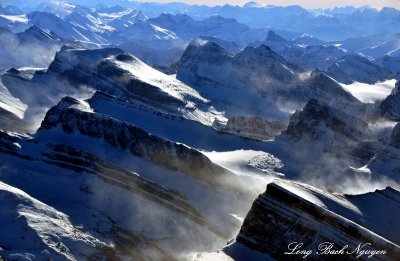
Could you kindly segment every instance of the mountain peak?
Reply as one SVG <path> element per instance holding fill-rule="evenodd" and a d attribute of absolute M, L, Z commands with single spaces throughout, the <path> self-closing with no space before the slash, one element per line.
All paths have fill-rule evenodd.
<path fill-rule="evenodd" d="M 29 36 L 33 37 L 38 40 L 56 40 L 57 38 L 54 34 L 50 33 L 47 32 L 35 25 L 33 25 L 27 29 L 22 33 L 20 35 L 24 34 L 26 36 L 30 35 Z M 29 40 L 28 38 L 27 40 Z"/>
<path fill-rule="evenodd" d="M 182 56 L 180 61 L 183 62 L 192 59 L 196 56 L 196 59 L 208 59 L 211 57 L 222 57 L 229 56 L 229 54 L 226 50 L 216 43 L 215 42 L 201 39 L 196 39 L 191 42 L 185 50 Z"/>
<path fill-rule="evenodd" d="M 261 46 L 255 47 L 246 47 L 243 51 L 236 55 L 236 57 L 252 57 L 256 59 L 254 60 L 259 60 L 272 59 L 283 63 L 287 63 L 285 59 L 281 56 L 273 51 L 271 48 L 264 44 L 259 45 Z"/>
<path fill-rule="evenodd" d="M 157 18 L 153 18 L 153 20 L 157 20 L 159 22 L 166 23 L 170 24 L 170 23 L 174 24 L 190 22 L 193 21 L 193 18 L 188 15 L 184 13 L 173 14 L 168 12 L 162 12 Z"/>
<path fill-rule="evenodd" d="M 320 126 L 331 130 L 334 132 L 339 133 L 348 138 L 356 141 L 365 136 L 363 133 L 368 129 L 368 125 L 362 121 L 348 114 L 338 110 L 326 104 L 315 99 L 310 99 L 302 111 L 298 111 L 292 116 L 288 127 L 284 134 L 294 141 L 298 141 L 306 135 L 308 135 L 311 141 L 319 140 L 326 131 Z"/>
<path fill-rule="evenodd" d="M 286 42 L 288 41 L 276 33 L 272 30 L 269 30 L 266 38 L 267 41 L 275 41 L 282 42 Z"/>

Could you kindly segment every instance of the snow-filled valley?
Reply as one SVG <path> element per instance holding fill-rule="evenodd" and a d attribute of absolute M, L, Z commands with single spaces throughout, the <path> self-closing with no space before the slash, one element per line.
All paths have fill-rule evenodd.
<path fill-rule="evenodd" d="M 373 102 L 385 99 L 393 90 L 396 82 L 396 80 L 387 80 L 383 82 L 378 82 L 374 84 L 369 84 L 356 82 L 347 85 L 345 84 L 342 85 L 345 89 L 351 92 L 356 98 L 365 103 L 373 103 Z"/>
<path fill-rule="evenodd" d="M 207 6 L 181 3 L 156 3 L 119 0 L 83 1 L 44 0 L 40 1 L 0 0 L 0 260 L 195 260 L 202 261 L 235 260 L 398 260 L 400 252 L 400 31 L 394 26 L 400 19 L 400 11 L 394 8 L 354 7 L 307 9 L 300 6 L 275 6 L 252 2 L 242 5 Z M 328 241 L 337 254 L 325 255 L 319 253 Z M 287 254 L 293 242 L 301 243 L 298 254 Z"/>

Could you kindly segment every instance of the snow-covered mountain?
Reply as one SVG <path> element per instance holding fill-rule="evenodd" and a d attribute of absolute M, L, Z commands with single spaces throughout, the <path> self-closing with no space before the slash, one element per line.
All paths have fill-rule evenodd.
<path fill-rule="evenodd" d="M 260 190 L 245 185 L 257 182 L 261 190 L 263 182 L 255 177 L 241 177 L 213 163 L 199 151 L 171 140 L 184 141 L 196 147 L 205 148 L 200 142 L 215 145 L 214 149 L 235 145 L 242 148 L 256 142 L 243 140 L 236 136 L 218 133 L 209 126 L 217 118 L 223 122 L 223 116 L 210 108 L 210 102 L 203 98 L 194 90 L 180 82 L 149 67 L 136 58 L 117 49 L 83 50 L 64 46 L 46 72 L 38 72 L 31 79 L 25 79 L 24 85 L 35 88 L 34 94 L 40 97 L 40 91 L 50 97 L 55 78 L 66 91 L 83 85 L 103 91 L 86 100 L 78 100 L 70 97 L 64 98 L 55 106 L 48 111 L 38 132 L 32 136 L 1 132 L 0 151 L 2 192 L 16 199 L 9 202 L 10 206 L 17 202 L 19 208 L 3 217 L 5 225 L 17 215 L 24 217 L 27 223 L 25 232 L 18 233 L 19 238 L 2 237 L 0 255 L 12 259 L 16 254 L 37 258 L 44 256 L 59 256 L 73 260 L 80 256 L 88 259 L 93 256 L 148 258 L 162 259 L 166 257 L 189 259 L 193 252 L 199 252 L 219 247 L 236 233 L 241 224 L 237 216 L 244 216 L 251 201 Z M 3 76 L 8 87 L 25 102 L 32 101 L 17 83 L 23 80 L 18 70 L 13 76 L 10 71 Z M 32 224 L 31 215 L 39 215 L 41 219 Z M 48 228 L 49 216 L 54 224 Z M 24 208 L 29 208 L 29 215 L 25 215 Z M 182 134 L 190 129 L 186 137 Z M 211 111 L 201 111 L 204 107 Z M 14 171 L 22 175 L 13 175 Z M 45 184 L 46 189 L 39 189 Z"/>
<path fill-rule="evenodd" d="M 305 33 L 301 35 L 292 39 L 292 41 L 298 44 L 305 45 L 323 45 L 324 43 L 325 42 L 311 35 Z"/>
<path fill-rule="evenodd" d="M 173 15 L 164 13 L 157 17 L 149 18 L 139 10 L 117 6 L 106 8 L 100 6 L 93 8 L 55 1 L 49 3 L 42 3 L 30 13 L 11 17 L 5 15 L 4 24 L 0 26 L 15 31 L 19 31 L 30 26 L 34 25 L 48 32 L 52 32 L 62 38 L 77 41 L 89 48 L 107 45 L 117 46 L 134 54 L 149 64 L 167 66 L 176 62 L 189 42 L 195 38 L 202 37 L 211 37 L 221 42 L 232 42 L 232 46 L 236 45 L 243 46 L 252 41 L 260 40 L 266 36 L 266 29 L 253 29 L 232 19 L 228 19 L 218 16 L 214 16 L 201 20 L 196 20 L 183 14 Z M 240 34 L 232 33 L 240 30 Z M 234 47 L 237 52 L 240 47 Z M 19 21 L 16 25 L 14 21 Z"/>
<path fill-rule="evenodd" d="M 348 260 L 367 259 L 370 254 L 362 254 L 361 250 L 378 251 L 372 257 L 381 260 L 394 260 L 399 254 L 399 245 L 398 228 L 392 225 L 399 213 L 398 203 L 400 199 L 400 192 L 389 187 L 385 189 L 365 194 L 353 196 L 327 193 L 304 184 L 294 183 L 283 181 L 275 181 L 267 186 L 266 192 L 258 197 L 245 219 L 242 227 L 234 243 L 223 250 L 235 260 L 242 260 L 244 254 L 251 256 L 251 251 L 256 251 L 257 255 L 253 252 L 254 260 L 267 260 L 271 257 L 278 260 L 287 259 L 289 255 L 291 260 L 301 260 L 305 258 L 320 258 L 328 255 L 320 246 L 323 242 L 332 243 L 332 249 L 339 250 L 346 247 L 342 254 L 336 254 Z M 364 245 L 359 238 L 368 238 L 370 244 Z M 300 244 L 296 250 L 304 252 L 297 254 L 291 250 L 295 248 L 296 244 Z M 394 215 L 383 215 L 388 207 Z M 293 242 L 289 250 L 287 242 Z M 283 254 L 292 252 L 292 255 Z"/>
<path fill-rule="evenodd" d="M 29 27 L 28 23 L 28 19 L 26 15 L 22 14 L 23 15 L 15 15 L 1 14 L 0 12 L 0 28 L 5 28 L 13 32 L 20 32 L 28 28 Z"/>
<path fill-rule="evenodd" d="M 89 259 L 94 256 L 149 258 L 178 258 L 221 245 L 238 230 L 240 223 L 231 213 L 241 216 L 245 215 L 242 206 L 251 202 L 254 193 L 240 184 L 252 181 L 252 177 L 242 178 L 213 163 L 201 153 L 184 145 L 160 138 L 133 125 L 94 111 L 86 102 L 69 98 L 65 98 L 48 112 L 38 132 L 33 137 L 1 132 L 0 159 L 2 163 L 1 186 L 2 200 L 8 199 L 2 206 L 11 211 L 1 212 L 1 221 L 1 256 L 8 258 L 20 255 L 36 258 L 43 256 L 58 256 L 75 261 L 79 256 Z M 8 225 L 16 216 L 20 216 L 21 224 Z M 7 234 L 8 229 L 16 228 L 13 234 Z M 207 204 L 211 200 L 222 204 Z M 15 204 L 19 204 L 17 209 L 10 209 Z M 40 217 L 32 220 L 32 215 Z"/>
<path fill-rule="evenodd" d="M 362 7 L 332 12 L 330 9 L 321 10 L 317 12 L 314 10 L 308 10 L 299 6 L 288 6 L 256 5 L 232 6 L 234 5 L 212 6 L 214 7 L 204 6 L 188 5 L 180 3 L 170 3 L 166 4 L 154 3 L 132 3 L 135 8 L 143 10 L 146 15 L 154 17 L 165 11 L 173 14 L 186 13 L 198 19 L 203 19 L 208 17 L 213 14 L 229 18 L 233 18 L 242 23 L 254 28 L 270 27 L 275 29 L 296 32 L 301 34 L 306 33 L 326 41 L 333 40 L 342 40 L 351 37 L 384 33 L 398 33 L 398 30 L 392 26 L 398 21 L 400 13 L 397 9 L 391 8 L 385 8 L 379 10 L 369 7 Z"/>
<path fill-rule="evenodd" d="M 212 42 L 194 41 L 189 45 L 178 64 L 177 78 L 190 85 L 194 85 L 203 96 L 213 101 L 217 109 L 227 112 L 227 116 L 246 115 L 257 115 L 272 119 L 287 119 L 292 110 L 301 108 L 311 98 L 317 98 L 330 104 L 335 103 L 339 106 L 357 106 L 357 101 L 335 81 L 319 71 L 308 72 L 293 65 L 264 44 L 256 48 L 249 47 L 234 55 L 231 54 L 218 45 Z M 262 104 L 268 104 L 268 110 L 264 110 Z M 330 97 L 342 97 L 333 101 Z M 221 92 L 225 94 L 221 97 Z M 339 104 L 343 102 L 347 104 Z"/>
<path fill-rule="evenodd" d="M 17 7 L 18 6 L 12 6 L 9 5 L 5 6 L 0 6 L 0 14 L 5 15 L 22 15 L 23 13 L 24 12 Z"/>
<path fill-rule="evenodd" d="M 349 7 L 307 10 L 299 6 L 280 7 L 251 2 L 242 6 L 197 6 L 180 3 L 147 3 L 125 0 L 42 1 L 2 0 L 0 12 L 0 260 L 238 260 L 288 260 L 321 259 L 315 253 L 322 242 L 332 242 L 334 248 L 377 250 L 382 252 L 360 256 L 347 254 L 327 256 L 326 260 L 394 260 L 399 256 L 400 140 L 399 82 L 395 83 L 400 74 L 397 45 L 398 30 L 394 25 L 400 16 L 399 10 Z M 284 254 L 290 242 L 304 242 L 301 246 L 312 251 L 290 256 Z"/>
<path fill-rule="evenodd" d="M 398 151 L 393 147 L 396 131 L 395 122 L 387 120 L 389 113 L 381 117 L 384 106 L 379 109 L 377 104 L 366 104 L 359 108 L 359 115 L 354 114 L 354 107 L 338 109 L 335 105 L 329 105 L 316 100 L 310 100 L 301 111 L 297 111 L 292 115 L 287 129 L 274 140 L 266 144 L 265 151 L 275 156 L 281 163 L 277 171 L 289 179 L 299 180 L 320 188 L 348 193 L 355 190 L 365 192 L 365 187 L 354 184 L 355 183 L 379 184 L 383 183 L 397 188 L 397 179 L 395 174 L 395 167 L 389 167 L 398 165 Z M 271 161 L 267 156 L 264 161 L 261 157 L 256 165 L 261 166 L 260 171 Z M 288 151 L 295 151 L 295 153 L 288 153 Z M 343 180 L 339 185 L 338 180 Z M 346 183 L 353 184 L 349 187 Z"/>
<path fill-rule="evenodd" d="M 245 138 L 259 140 L 269 140 L 273 139 L 284 130 L 287 128 L 286 124 L 282 122 L 272 121 L 271 122 L 259 117 L 253 116 L 247 117 L 239 116 L 229 118 L 227 124 L 219 126 L 218 121 L 214 121 L 213 127 L 219 131 L 234 134 Z"/>
<path fill-rule="evenodd" d="M 213 37 L 226 41 L 233 42 L 243 47 L 252 42 L 261 42 L 266 39 L 265 44 L 277 51 L 272 41 L 277 40 L 272 38 L 268 41 L 266 26 L 274 28 L 290 37 L 292 45 L 315 45 L 322 46 L 324 42 L 314 37 L 312 31 L 316 30 L 316 35 L 321 34 L 322 28 L 315 28 L 310 31 L 306 28 L 314 24 L 307 25 L 302 32 L 301 27 L 296 27 L 295 32 L 287 32 L 288 28 L 276 27 L 272 21 L 267 25 L 249 26 L 238 18 L 227 18 L 231 15 L 214 15 L 200 18 L 186 10 L 186 12 L 168 12 L 152 13 L 148 19 L 148 6 L 135 4 L 124 4 L 106 7 L 99 5 L 88 7 L 78 3 L 74 4 L 60 1 L 48 1 L 34 8 L 26 15 L 3 15 L 4 23 L 2 27 L 7 27 L 13 31 L 21 31 L 31 25 L 36 25 L 45 30 L 54 32 L 61 37 L 68 39 L 74 39 L 88 45 L 104 45 L 113 44 L 120 45 L 124 50 L 129 51 L 148 63 L 155 65 L 169 65 L 176 62 L 186 45 L 192 40 L 200 36 Z M 315 23 L 324 24 L 333 31 L 348 31 L 350 37 L 356 30 L 339 19 L 325 15 L 308 14 L 306 10 L 297 7 L 289 8 L 244 8 L 247 12 L 259 11 L 270 13 L 271 17 L 275 17 L 276 13 L 271 13 L 274 9 L 277 13 L 290 11 L 285 16 L 304 16 L 306 21 L 316 19 Z M 353 49 L 354 45 L 351 39 L 346 42 L 331 42 L 338 45 L 347 46 L 356 53 L 359 52 L 379 58 L 386 54 L 395 55 L 398 47 L 396 35 L 391 38 L 385 35 L 387 41 L 381 47 L 366 45 L 365 48 Z M 321 71 L 333 64 L 326 65 L 326 57 L 313 57 L 309 65 L 316 62 L 325 63 L 324 68 L 317 66 Z M 296 48 L 291 55 L 297 57 L 301 51 Z M 377 56 L 367 51 L 369 48 L 382 55 Z M 305 61 L 304 57 L 298 57 L 298 62 Z M 363 38 L 357 38 L 356 42 L 363 41 Z M 163 61 L 162 56 L 168 57 Z M 281 48 L 283 44 L 278 44 Z M 214 12 L 210 14 L 219 14 Z"/>
<path fill-rule="evenodd" d="M 360 37 L 355 37 L 347 39 L 336 43 L 339 44 L 344 48 L 369 56 L 376 58 L 382 57 L 386 55 L 391 56 L 398 56 L 398 51 L 400 47 L 400 34 L 384 34 L 380 33 L 382 34 Z"/>
<path fill-rule="evenodd" d="M 122 9 L 121 12 L 123 12 L 124 13 L 115 14 L 115 16 L 114 17 L 110 17 L 110 21 L 107 23 L 112 27 L 118 32 L 121 31 L 126 30 L 126 28 L 134 24 L 136 20 L 140 20 L 144 21 L 148 18 L 141 12 L 136 10 L 132 10 L 128 9 L 129 10 Z M 100 16 L 103 16 L 108 13 L 100 13 Z M 102 10 L 99 11 L 102 12 Z"/>
<path fill-rule="evenodd" d="M 141 18 L 139 13 L 136 18 L 130 23 L 129 21 L 126 27 L 112 34 L 113 41 L 116 40 L 122 43 L 118 46 L 129 52 L 133 53 L 145 61 L 146 63 L 154 65 L 170 65 L 176 62 L 182 53 L 187 43 L 188 42 L 177 36 L 175 32 L 165 29 L 151 23 L 146 19 Z"/>
<path fill-rule="evenodd" d="M 135 57 L 118 49 L 107 49 L 93 50 L 71 49 L 65 47 L 58 53 L 54 61 L 49 67 L 47 75 L 57 75 L 58 78 L 63 78 L 73 86 L 77 87 L 81 85 L 85 85 L 129 101 L 139 101 L 159 109 L 166 112 L 179 114 L 180 116 L 194 118 L 205 124 L 211 125 L 217 114 L 213 115 L 210 101 L 202 97 L 198 92 L 181 82 L 150 67 Z"/>
<path fill-rule="evenodd" d="M 279 172 L 284 173 L 286 177 L 299 180 L 306 181 L 310 184 L 321 187 L 336 190 L 338 185 L 336 179 L 367 178 L 361 173 L 351 171 L 363 167 L 373 157 L 377 150 L 377 138 L 373 137 L 373 132 L 367 122 L 364 121 L 345 112 L 315 100 L 310 100 L 305 106 L 303 110 L 295 112 L 291 118 L 287 129 L 272 142 L 268 151 L 275 155 L 282 161 L 283 165 Z M 287 150 L 293 150 L 298 153 L 288 155 Z M 324 175 L 323 179 L 318 178 L 319 175 Z M 379 175 L 375 177 L 371 177 L 379 180 Z"/>
<path fill-rule="evenodd" d="M 185 14 L 171 15 L 173 14 L 164 13 L 156 18 L 149 19 L 149 22 L 166 29 L 173 31 L 182 38 L 190 40 L 200 36 L 211 36 L 219 38 L 223 40 L 235 42 L 241 45 L 245 45 L 249 42 L 259 40 L 265 37 L 267 31 L 263 29 L 253 29 L 245 25 L 240 23 L 234 19 L 229 19 L 219 16 L 212 16 L 203 20 L 196 20 Z"/>
<path fill-rule="evenodd" d="M 230 5 L 216 6 L 194 5 L 179 3 L 152 3 L 136 1 L 121 0 L 83 1 L 74 0 L 72 1 L 45 1 L 50 2 L 49 9 L 61 13 L 58 9 L 70 10 L 71 4 L 88 6 L 92 8 L 99 8 L 99 5 L 108 6 L 118 5 L 127 8 L 135 9 L 143 11 L 146 16 L 152 17 L 156 17 L 163 13 L 180 14 L 184 13 L 189 15 L 197 20 L 207 19 L 211 14 L 234 19 L 241 23 L 254 28 L 264 28 L 269 27 L 279 30 L 283 30 L 295 32 L 299 35 L 306 33 L 314 36 L 325 41 L 336 40 L 343 40 L 350 37 L 359 37 L 368 35 L 399 33 L 399 31 L 392 25 L 399 21 L 400 12 L 396 9 L 392 8 L 383 8 L 380 10 L 369 7 L 354 7 L 332 10 L 328 9 L 312 10 L 308 10 L 299 6 L 292 6 L 252 5 L 237 6 Z M 31 11 L 35 9 L 38 3 L 34 3 L 18 0 L 3 0 L 4 5 L 12 5 L 17 6 L 26 11 Z"/>
<path fill-rule="evenodd" d="M 291 40 L 286 40 L 270 29 L 267 36 L 262 43 L 268 46 L 276 52 L 292 63 L 304 69 L 311 70 L 316 68 L 325 72 L 336 80 L 343 83 L 359 82 L 368 83 L 373 83 L 393 78 L 393 72 L 387 69 L 380 61 L 369 58 L 343 48 L 339 44 L 313 43 L 308 44 L 299 42 L 298 38 Z M 261 44 L 256 42 L 251 44 L 254 46 Z"/>
<path fill-rule="evenodd" d="M 34 128 L 38 123 L 38 118 L 42 117 L 48 108 L 65 95 L 71 95 L 75 97 L 83 97 L 92 93 L 96 90 L 133 102 L 147 106 L 172 115 L 196 121 L 209 126 L 217 119 L 222 122 L 226 121 L 222 113 L 215 110 L 212 106 L 210 101 L 204 98 L 195 90 L 181 82 L 150 67 L 135 57 L 116 48 L 96 49 L 97 50 L 76 49 L 70 46 L 64 46 L 56 55 L 46 72 L 38 72 L 30 76 L 17 71 L 8 72 L 2 76 L 3 83 L 12 94 L 28 106 L 26 111 L 25 118 Z M 25 90 L 36 90 L 32 93 Z"/>
<path fill-rule="evenodd" d="M 56 15 L 59 17 L 63 18 L 68 15 L 72 13 L 76 7 L 77 6 L 69 2 L 64 1 L 52 0 L 46 0 L 48 1 L 43 1 L 38 4 L 34 9 L 34 11 L 51 13 Z"/>
<path fill-rule="evenodd" d="M 337 61 L 326 70 L 327 73 L 338 81 L 344 83 L 360 82 L 365 83 L 374 83 L 382 81 L 393 78 L 393 73 L 381 65 L 373 62 L 364 57 L 356 55 L 346 55 L 337 60 Z"/>

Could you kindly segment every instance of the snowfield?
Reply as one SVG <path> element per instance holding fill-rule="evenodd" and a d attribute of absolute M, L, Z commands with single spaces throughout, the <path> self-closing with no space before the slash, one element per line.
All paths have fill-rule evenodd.
<path fill-rule="evenodd" d="M 356 98 L 365 103 L 372 103 L 376 101 L 382 100 L 388 96 L 395 87 L 396 80 L 392 79 L 393 80 L 387 80 L 383 82 L 379 82 L 374 84 L 370 84 L 355 82 L 351 84 L 345 85 L 347 84 L 341 84 L 343 87 L 345 89 L 352 93 Z"/>

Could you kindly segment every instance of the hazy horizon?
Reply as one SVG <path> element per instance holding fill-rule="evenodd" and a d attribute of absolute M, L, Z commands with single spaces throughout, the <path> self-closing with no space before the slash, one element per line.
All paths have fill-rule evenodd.
<path fill-rule="evenodd" d="M 392 7 L 400 9 L 400 0 L 384 0 L 380 1 L 372 0 L 333 0 L 329 1 L 313 0 L 261 0 L 256 2 L 265 5 L 271 5 L 284 6 L 297 5 L 301 6 L 305 8 L 329 8 L 351 6 L 359 7 L 368 5 L 375 8 Z M 201 0 L 180 0 L 176 1 L 166 0 L 152 0 L 148 1 L 144 0 L 141 2 L 157 2 L 161 3 L 180 2 L 190 4 L 204 5 L 208 5 L 212 6 L 229 4 L 233 5 L 237 5 L 241 6 L 252 1 L 248 0 L 231 0 L 223 1 Z"/>

